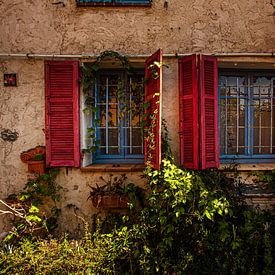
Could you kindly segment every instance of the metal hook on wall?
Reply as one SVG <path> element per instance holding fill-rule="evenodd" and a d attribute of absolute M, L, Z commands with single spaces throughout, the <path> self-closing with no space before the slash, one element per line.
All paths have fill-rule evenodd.
<path fill-rule="evenodd" d="M 1 138 L 5 141 L 13 142 L 17 140 L 18 136 L 18 134 L 15 130 L 14 132 L 8 129 L 3 129 L 1 132 Z"/>

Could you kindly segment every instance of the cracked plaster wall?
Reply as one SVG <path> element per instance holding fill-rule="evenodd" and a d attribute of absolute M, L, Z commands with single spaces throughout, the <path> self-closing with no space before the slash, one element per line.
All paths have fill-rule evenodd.
<path fill-rule="evenodd" d="M 273 52 L 275 47 L 275 34 L 273 9 L 269 1 L 227 0 L 229 1 L 179 0 L 169 1 L 168 10 L 163 7 L 164 1 L 154 0 L 151 8 L 102 8 L 77 8 L 73 0 L 64 1 L 65 6 L 52 5 L 52 1 L 15 0 L 15 1 L 0 0 L 0 12 L 1 16 L 0 31 L 0 53 L 33 53 L 64 54 L 99 53 L 105 50 L 114 50 L 126 54 L 134 54 L 151 53 L 161 47 L 166 53 L 181 52 Z M 0 60 L 0 130 L 6 128 L 19 132 L 19 139 L 12 143 L 0 140 L 0 197 L 2 198 L 21 189 L 26 181 L 27 175 L 27 166 L 19 160 L 19 156 L 21 152 L 39 144 L 45 145 L 43 130 L 44 126 L 44 62 L 32 60 Z M 80 215 L 91 222 L 91 215 L 95 210 L 87 199 L 89 192 L 89 186 L 99 181 L 100 173 L 83 173 L 76 169 L 62 170 L 57 182 L 62 186 L 62 201 L 60 206 L 63 211 L 61 224 L 66 228 L 76 232 L 83 225 L 80 219 L 74 216 L 72 210 L 67 210 L 67 205 L 72 204 L 80 209 Z M 175 59 L 164 60 L 169 68 L 164 67 L 163 84 L 163 115 L 167 122 L 173 150 L 177 160 L 179 151 L 178 126 L 178 112 L 177 63 Z M 18 74 L 18 87 L 3 87 L 3 72 Z M 133 173 L 128 175 L 130 181 L 142 184 L 140 173 Z"/>
<path fill-rule="evenodd" d="M 9 60 L 11 61 L 0 61 L 0 130 L 7 129 L 18 132 L 18 139 L 13 142 L 4 141 L 0 137 L 0 198 L 2 199 L 13 193 L 20 191 L 26 182 L 28 174 L 27 171 L 27 165 L 21 162 L 20 157 L 21 152 L 39 145 L 45 145 L 45 140 L 43 128 L 45 128 L 44 95 L 44 61 L 37 61 Z M 83 221 L 74 215 L 73 209 L 69 210 L 67 205 L 75 205 L 79 210 L 78 215 L 85 218 L 86 221 L 91 222 L 92 213 L 98 212 L 93 207 L 91 201 L 87 201 L 91 185 L 102 184 L 100 176 L 108 177 L 110 173 L 101 174 L 103 173 L 82 172 L 78 169 L 72 168 L 62 168 L 57 180 L 57 183 L 62 187 L 61 192 L 61 201 L 59 206 L 63 210 L 60 223 L 62 225 L 61 230 L 66 229 L 75 234 L 80 231 L 78 229 L 83 227 Z M 173 150 L 178 160 L 178 148 L 179 144 L 178 133 L 178 109 L 174 106 L 178 106 L 177 89 L 175 85 L 177 82 L 177 66 L 175 62 L 167 60 L 166 62 L 169 68 L 164 67 L 163 76 L 165 80 L 164 85 L 164 92 L 167 96 L 163 97 L 163 116 L 167 120 L 169 127 L 171 140 L 173 140 Z M 18 87 L 3 87 L 3 72 L 7 73 L 16 72 L 18 79 Z M 133 182 L 141 186 L 144 182 L 141 178 L 142 172 L 127 173 L 128 178 L 128 182 Z M 3 229 L 4 223 L 0 221 L 0 231 L 8 228 Z M 121 175 L 123 173 L 112 173 L 113 174 Z"/>
<path fill-rule="evenodd" d="M 21 152 L 35 145 L 44 144 L 44 135 L 42 129 L 44 126 L 44 87 L 43 62 L 12 60 L 14 61 L 0 61 L 0 132 L 4 129 L 9 129 L 18 133 L 18 139 L 14 142 L 5 141 L 0 138 L 0 197 L 4 198 L 11 194 L 16 192 L 22 188 L 27 178 L 26 165 L 22 163 L 19 157 Z M 9 73 L 16 72 L 18 76 L 18 87 L 3 87 L 3 73 Z"/>
<path fill-rule="evenodd" d="M 275 16 L 273 16 L 274 9 L 268 0 L 258 0 L 254 1 L 246 0 L 174 0 L 168 1 L 168 7 L 164 8 L 164 0 L 153 0 L 152 7 L 77 7 L 75 0 L 61 0 L 66 5 L 54 4 L 53 0 L 36 1 L 30 0 L 15 0 L 11 2 L 7 0 L 0 0 L 0 12 L 1 16 L 0 31 L 1 35 L 0 42 L 1 52 L 12 53 L 59 53 L 66 54 L 99 53 L 105 50 L 115 50 L 124 53 L 152 53 L 158 48 L 163 48 L 164 52 L 170 53 L 177 52 L 195 52 L 199 51 L 208 52 L 274 52 L 275 46 Z"/>

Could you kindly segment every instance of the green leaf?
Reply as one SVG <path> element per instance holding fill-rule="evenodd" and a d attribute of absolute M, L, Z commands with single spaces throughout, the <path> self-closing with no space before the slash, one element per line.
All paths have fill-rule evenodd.
<path fill-rule="evenodd" d="M 38 213 L 40 211 L 39 208 L 33 205 L 32 205 L 30 209 L 29 208 L 29 213 Z"/>
<path fill-rule="evenodd" d="M 56 194 L 51 196 L 54 202 L 55 201 L 60 201 L 60 195 Z"/>
<path fill-rule="evenodd" d="M 211 213 L 207 210 L 205 210 L 204 215 L 210 220 L 212 220 L 212 217 Z"/>
<path fill-rule="evenodd" d="M 36 215 L 29 215 L 25 218 L 29 221 L 38 222 L 41 222 L 41 218 Z"/>
<path fill-rule="evenodd" d="M 28 200 L 31 196 L 31 194 L 27 193 L 26 193 L 22 194 L 22 195 L 19 199 L 20 201 L 24 201 Z"/>
<path fill-rule="evenodd" d="M 91 69 L 95 71 L 95 72 L 99 70 L 100 67 L 98 63 L 94 63 L 91 68 L 93 68 Z"/>

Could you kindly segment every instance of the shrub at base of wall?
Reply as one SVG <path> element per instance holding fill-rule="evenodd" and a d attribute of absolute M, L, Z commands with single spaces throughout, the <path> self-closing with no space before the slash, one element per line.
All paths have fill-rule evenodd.
<path fill-rule="evenodd" d="M 260 273 L 271 274 L 274 270 L 273 252 L 274 244 L 274 220 L 268 213 L 258 213 L 243 204 L 233 179 L 227 179 L 220 171 L 210 170 L 199 173 L 180 169 L 169 160 L 164 160 L 159 171 L 150 169 L 145 172 L 148 179 L 148 191 L 145 201 L 145 207 L 135 211 L 134 216 L 130 214 L 118 217 L 108 230 L 99 226 L 97 231 L 91 236 L 87 227 L 85 237 L 81 240 L 24 238 L 18 243 L 12 245 L 4 244 L 0 258 L 0 274 L 30 273 L 35 274 L 64 274 L 71 273 L 104 274 L 155 274 L 212 273 L 233 274 Z"/>

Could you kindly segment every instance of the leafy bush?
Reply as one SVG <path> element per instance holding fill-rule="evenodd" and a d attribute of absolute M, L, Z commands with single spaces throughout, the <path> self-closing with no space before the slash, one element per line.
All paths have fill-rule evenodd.
<path fill-rule="evenodd" d="M 109 223 L 113 226 L 108 231 L 99 229 L 95 234 L 91 235 L 87 232 L 84 239 L 77 241 L 68 241 L 65 237 L 62 241 L 52 240 L 48 241 L 40 240 L 33 242 L 22 240 L 20 244 L 8 251 L 2 250 L 0 257 L 0 274 L 92 274 L 198 274 L 220 273 L 225 274 L 244 274 L 253 273 L 270 274 L 274 273 L 274 219 L 266 213 L 257 213 L 243 204 L 234 184 L 234 180 L 226 178 L 223 174 L 213 170 L 201 172 L 186 171 L 179 168 L 170 160 L 164 160 L 160 171 L 147 170 L 148 183 L 147 188 L 145 206 L 135 213 L 134 220 L 131 215 L 121 217 L 115 222 Z"/>
<path fill-rule="evenodd" d="M 108 248 L 101 253 L 106 252 L 99 266 L 105 267 L 104 272 L 108 271 L 120 274 L 125 274 L 131 270 L 130 274 L 168 274 L 197 273 L 201 274 L 218 273 L 231 274 L 252 272 L 270 274 L 274 271 L 272 248 L 274 244 L 274 229 L 270 227 L 275 225 L 272 216 L 266 213 L 258 213 L 247 207 L 242 201 L 234 181 L 215 170 L 210 170 L 198 173 L 185 171 L 179 168 L 170 161 L 164 160 L 161 171 L 148 171 L 149 183 L 148 188 L 147 205 L 140 213 L 134 224 L 129 226 L 128 217 L 124 217 L 124 224 L 117 225 L 110 235 L 101 235 L 101 240 L 105 240 L 102 246 Z"/>
<path fill-rule="evenodd" d="M 57 219 L 59 212 L 56 204 L 59 200 L 59 191 L 60 187 L 56 184 L 55 179 L 60 170 L 56 169 L 50 169 L 46 174 L 36 175 L 29 177 L 23 191 L 22 191 L 17 194 L 12 194 L 5 200 L 0 200 L 1 210 L 0 208 L 0 213 L 12 216 L 13 218 L 12 222 L 13 226 L 11 230 L 4 241 L 9 243 L 17 243 L 20 239 L 28 237 L 32 238 L 38 235 L 41 237 L 47 235 L 57 227 Z"/>

